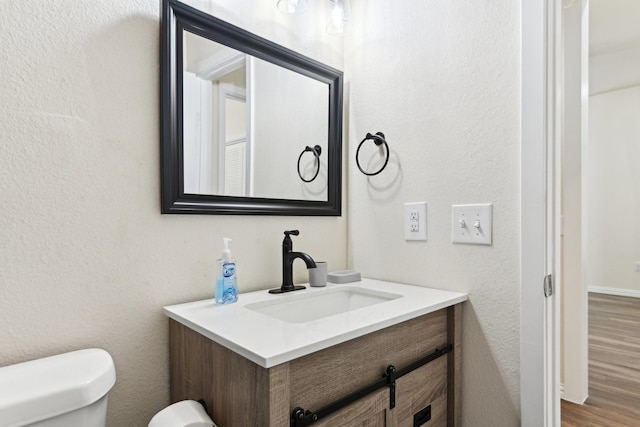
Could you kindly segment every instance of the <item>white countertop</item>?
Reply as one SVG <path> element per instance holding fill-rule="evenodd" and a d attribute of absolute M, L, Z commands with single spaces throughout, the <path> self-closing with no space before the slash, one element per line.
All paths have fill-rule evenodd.
<path fill-rule="evenodd" d="M 263 367 L 268 368 L 402 322 L 467 300 L 467 294 L 363 278 L 360 282 L 353 282 L 345 285 L 328 283 L 326 288 L 314 288 L 307 285 L 307 289 L 283 294 L 270 294 L 265 290 L 240 294 L 238 302 L 227 305 L 218 305 L 211 299 L 164 307 L 164 313 L 169 317 Z M 295 297 L 347 285 L 353 287 L 402 295 L 397 299 L 320 319 L 301 323 L 290 323 L 246 308 L 246 304 Z"/>

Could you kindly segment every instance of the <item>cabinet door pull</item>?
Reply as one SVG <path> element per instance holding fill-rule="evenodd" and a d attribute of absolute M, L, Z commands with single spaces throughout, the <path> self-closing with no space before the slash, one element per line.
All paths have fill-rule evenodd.
<path fill-rule="evenodd" d="M 413 422 L 413 427 L 419 427 L 431 420 L 431 405 L 429 405 L 421 410 L 415 414 L 414 413 Z"/>

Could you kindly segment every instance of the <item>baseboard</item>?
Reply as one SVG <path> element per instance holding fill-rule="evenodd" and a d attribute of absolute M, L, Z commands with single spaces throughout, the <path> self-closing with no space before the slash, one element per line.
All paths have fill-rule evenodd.
<path fill-rule="evenodd" d="M 638 298 L 640 298 L 640 290 L 634 290 L 618 288 L 613 288 L 597 286 L 588 286 L 588 292 L 611 295 Z"/>
<path fill-rule="evenodd" d="M 563 400 L 580 405 L 584 404 L 588 396 L 586 395 L 583 397 L 575 398 L 571 398 L 571 396 L 567 396 L 565 392 L 565 385 L 561 383 L 560 386 L 560 399 Z"/>

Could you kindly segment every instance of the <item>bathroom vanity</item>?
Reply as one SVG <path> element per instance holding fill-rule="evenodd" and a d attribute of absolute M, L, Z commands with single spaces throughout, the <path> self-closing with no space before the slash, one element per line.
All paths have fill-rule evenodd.
<path fill-rule="evenodd" d="M 170 385 L 172 402 L 188 399 L 204 401 L 213 420 L 221 427 L 248 426 L 460 426 L 460 313 L 466 294 L 367 279 L 355 283 L 307 289 L 286 295 L 273 295 L 263 291 L 241 294 L 238 303 L 222 307 L 209 300 L 165 307 L 164 312 L 170 319 Z"/>

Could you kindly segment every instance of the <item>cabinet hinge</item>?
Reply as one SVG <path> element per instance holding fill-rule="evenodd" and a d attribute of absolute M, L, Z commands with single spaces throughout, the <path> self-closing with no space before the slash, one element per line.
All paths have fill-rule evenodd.
<path fill-rule="evenodd" d="M 553 276 L 550 274 L 544 277 L 544 293 L 545 297 L 549 297 L 553 295 Z"/>

